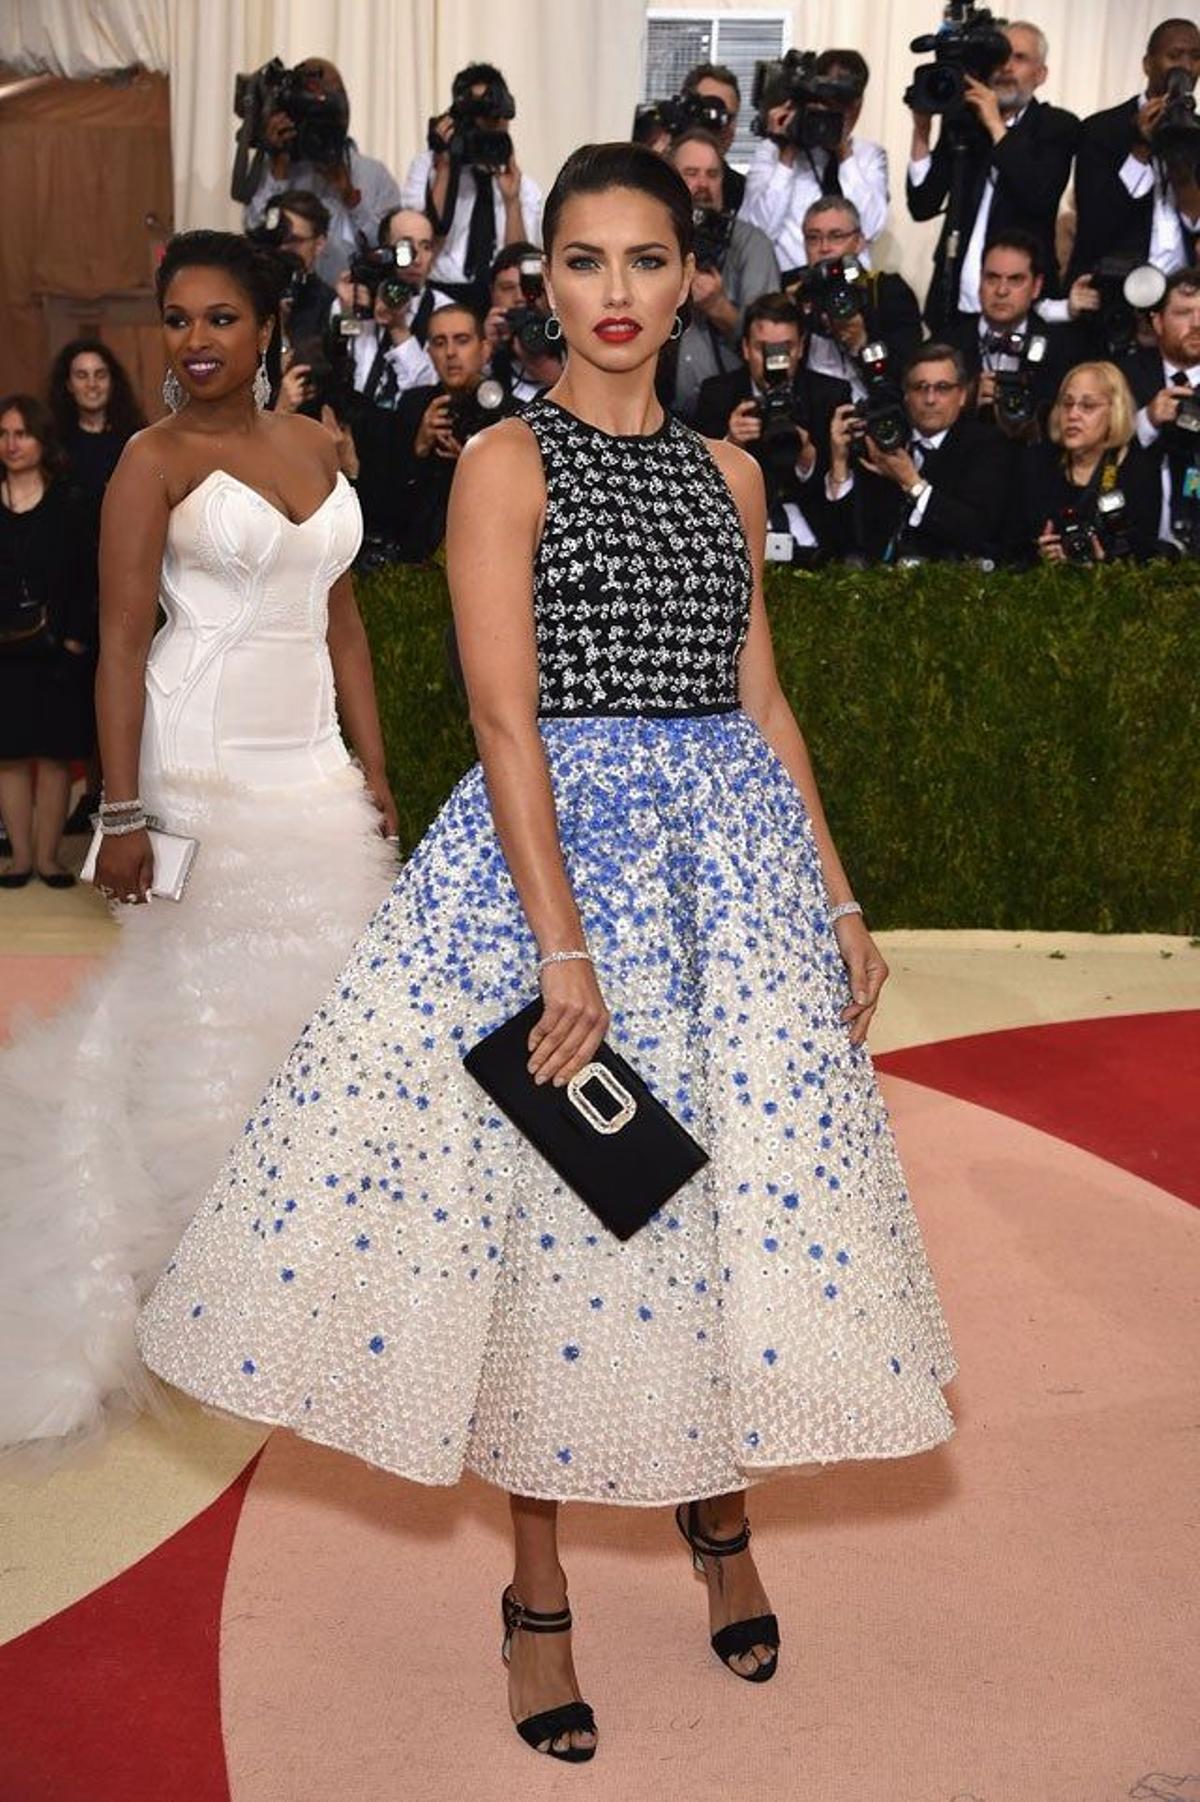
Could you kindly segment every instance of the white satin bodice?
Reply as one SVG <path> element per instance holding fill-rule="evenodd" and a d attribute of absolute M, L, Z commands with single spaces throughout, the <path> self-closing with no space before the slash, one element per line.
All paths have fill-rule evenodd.
<path fill-rule="evenodd" d="M 322 779 L 349 762 L 336 716 L 333 677 L 326 642 L 329 588 L 350 565 L 362 539 L 361 517 L 355 492 L 343 476 L 310 518 L 295 524 L 243 481 L 219 469 L 207 477 L 170 512 L 159 595 L 167 620 L 153 641 L 146 669 L 146 707 L 141 749 L 142 793 L 153 790 L 155 776 L 213 774 L 255 787 L 280 787 Z"/>

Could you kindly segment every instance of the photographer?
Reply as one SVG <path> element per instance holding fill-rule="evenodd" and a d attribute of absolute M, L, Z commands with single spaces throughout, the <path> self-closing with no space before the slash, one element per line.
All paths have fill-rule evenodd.
<path fill-rule="evenodd" d="M 993 430 L 966 415 L 969 382 L 962 355 L 948 343 L 927 343 L 905 365 L 900 393 L 902 416 L 897 420 L 895 407 L 885 409 L 886 449 L 882 424 L 873 429 L 864 403 L 839 407 L 832 423 L 827 494 L 830 538 L 840 553 L 873 562 L 997 559 L 1004 537 L 1012 458 L 1011 447 Z"/>
<path fill-rule="evenodd" d="M 669 155 L 692 196 L 696 226 L 695 250 L 697 266 L 690 292 L 692 316 L 677 345 L 672 410 L 686 419 L 694 414 L 702 383 L 712 376 L 740 368 L 743 310 L 763 293 L 779 292 L 780 272 L 771 244 L 765 234 L 724 208 L 723 163 L 717 140 L 701 127 L 692 127 L 677 138 Z"/>
<path fill-rule="evenodd" d="M 724 65 L 707 63 L 698 65 L 689 71 L 682 84 L 681 95 L 709 102 L 712 110 L 705 118 L 688 122 L 704 125 L 716 140 L 721 157 L 723 205 L 732 213 L 738 213 L 744 199 L 747 177 L 728 163 L 727 158 L 735 140 L 741 101 L 740 85 L 736 73 Z"/>
<path fill-rule="evenodd" d="M 541 194 L 536 184 L 519 170 L 508 128 L 517 108 L 498 68 L 482 63 L 467 66 L 454 77 L 450 111 L 429 123 L 429 146 L 412 161 L 403 187 L 406 206 L 426 208 L 442 241 L 432 273 L 438 285 L 456 298 L 485 309 L 490 271 L 497 247 L 540 238 Z"/>
<path fill-rule="evenodd" d="M 886 225 L 889 201 L 886 153 L 882 146 L 853 136 L 870 73 L 864 59 L 854 50 L 825 51 L 807 70 L 793 51 L 776 72 L 761 64 L 756 127 L 764 138 L 751 161 L 740 217 L 762 229 L 773 243 L 781 269 L 789 271 L 806 261 L 802 222 L 811 203 L 823 195 L 841 195 L 855 202 L 867 241 L 873 240 Z"/>
<path fill-rule="evenodd" d="M 1153 456 L 1158 469 L 1160 505 L 1158 539 L 1168 555 L 1200 556 L 1200 267 L 1175 272 L 1167 281 L 1165 294 L 1150 314 L 1157 350 L 1140 350 L 1124 365 L 1138 408 L 1136 427 L 1139 444 Z"/>
<path fill-rule="evenodd" d="M 327 245 L 331 222 L 330 212 L 316 195 L 306 189 L 288 189 L 280 193 L 266 212 L 264 222 L 269 225 L 276 207 L 279 212 L 276 242 L 280 251 L 293 260 L 293 275 L 280 306 L 285 336 L 292 342 L 319 337 L 327 330 L 337 291 L 318 273 L 318 262 Z"/>
<path fill-rule="evenodd" d="M 1149 37 L 1142 66 L 1147 80 L 1144 91 L 1116 107 L 1094 114 L 1083 123 L 1075 174 L 1077 229 L 1071 264 L 1072 274 L 1093 271 L 1102 259 L 1121 259 L 1133 264 L 1152 262 L 1166 274 L 1197 261 L 1197 234 L 1200 229 L 1200 172 L 1196 154 L 1169 158 L 1155 146 L 1168 108 L 1181 109 L 1185 118 L 1200 68 L 1200 29 L 1194 21 L 1176 17 L 1158 24 Z"/>
<path fill-rule="evenodd" d="M 434 231 L 427 214 L 400 206 L 384 216 L 379 229 L 379 243 L 376 252 L 358 252 L 347 275 L 338 284 L 338 301 L 345 324 L 350 313 L 370 313 L 361 330 L 349 339 L 354 389 L 375 408 L 394 409 L 404 391 L 434 379 L 434 370 L 426 351 L 427 327 L 435 309 L 448 301 L 428 280 L 435 253 Z"/>
<path fill-rule="evenodd" d="M 924 316 L 932 331 L 945 332 L 957 314 L 981 312 L 980 281 L 984 246 L 992 235 L 1017 226 L 1037 241 L 1048 288 L 1058 294 L 1055 233 L 1059 204 L 1067 183 L 1080 128 L 1076 115 L 1036 100 L 1035 92 L 1047 79 L 1048 42 L 1038 26 L 1013 22 L 997 33 L 986 13 L 960 37 L 950 37 L 934 58 L 954 50 L 960 62 L 930 65 L 962 96 L 947 103 L 937 144 L 931 148 L 932 113 L 919 109 L 937 86 L 920 72 L 905 97 L 913 112 L 913 130 L 906 193 L 910 216 L 922 221 L 947 213 L 934 255 L 934 269 Z M 991 66 L 986 81 L 970 71 Z M 957 244 L 961 256 L 948 267 L 948 257 Z"/>
<path fill-rule="evenodd" d="M 551 311 L 544 281 L 542 252 L 532 243 L 516 243 L 501 250 L 492 267 L 489 308 L 483 328 L 489 357 L 489 374 L 499 380 L 517 405 L 526 405 L 558 380 L 562 372 L 561 342 L 547 338 L 544 325 Z"/>
<path fill-rule="evenodd" d="M 1065 376 L 1048 416 L 1048 443 L 1033 446 L 1022 468 L 1023 543 L 1043 561 L 1098 562 L 1134 557 L 1141 562 L 1155 555 L 1159 506 L 1157 472 L 1150 457 L 1134 441 L 1133 399 L 1123 374 L 1111 361 L 1080 363 Z"/>
<path fill-rule="evenodd" d="M 360 232 L 374 240 L 382 215 L 402 202 L 398 184 L 383 163 L 363 155 L 348 134 L 349 102 L 339 70 L 323 58 L 309 58 L 289 72 L 276 62 L 240 81 L 257 83 L 255 104 L 265 111 L 260 135 L 251 135 L 266 150 L 257 183 L 245 207 L 244 226 L 247 231 L 262 224 L 271 201 L 286 190 L 304 189 L 314 193 L 330 213 L 326 242 L 317 260 L 317 271 L 326 282 L 334 285 L 351 260 Z M 285 84 L 280 99 L 280 76 Z"/>
<path fill-rule="evenodd" d="M 995 234 L 983 256 L 980 286 L 981 310 L 978 314 L 960 314 L 946 338 L 961 351 L 969 373 L 975 378 L 974 406 L 978 415 L 1013 437 L 1036 438 L 1038 421 L 1047 414 L 1066 372 L 1078 358 L 1078 335 L 1072 327 L 1044 323 L 1035 309 L 1043 287 L 1040 246 L 1033 235 L 1014 229 Z"/>
<path fill-rule="evenodd" d="M 803 220 L 806 265 L 788 291 L 806 313 L 808 328 L 807 367 L 848 384 L 853 399 L 862 399 L 867 389 L 859 358 L 869 344 L 884 344 L 890 363 L 899 369 L 923 339 L 919 302 L 900 274 L 868 270 L 863 261 L 867 246 L 856 206 L 844 197 L 830 196 L 813 201 Z"/>
<path fill-rule="evenodd" d="M 850 393 L 846 385 L 804 368 L 804 326 L 801 314 L 785 293 L 763 295 L 745 310 L 743 346 L 745 365 L 738 370 L 711 377 L 701 387 L 695 422 L 696 429 L 708 437 L 726 437 L 752 454 L 763 468 L 768 504 L 767 555 L 773 560 L 814 563 L 825 544 L 823 480 L 831 419 Z"/>
<path fill-rule="evenodd" d="M 395 536 L 399 560 L 410 562 L 423 561 L 432 556 L 444 538 L 448 501 L 457 459 L 471 435 L 517 410 L 498 382 L 484 379 L 487 345 L 477 315 L 454 303 L 438 308 L 431 319 L 428 347 L 437 375 L 437 383 L 407 392 L 396 415 L 397 440 L 401 459 L 396 494 Z"/>

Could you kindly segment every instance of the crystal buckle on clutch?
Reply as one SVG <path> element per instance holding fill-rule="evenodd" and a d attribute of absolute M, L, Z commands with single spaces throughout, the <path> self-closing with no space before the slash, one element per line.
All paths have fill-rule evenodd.
<path fill-rule="evenodd" d="M 587 1065 L 568 1081 L 566 1088 L 567 1097 L 593 1129 L 603 1134 L 615 1134 L 624 1128 L 635 1116 L 637 1109 L 636 1099 L 603 1063 L 594 1062 Z M 585 1092 L 585 1085 L 591 1081 L 597 1082 L 618 1105 L 618 1110 L 611 1118 L 602 1114 Z"/>

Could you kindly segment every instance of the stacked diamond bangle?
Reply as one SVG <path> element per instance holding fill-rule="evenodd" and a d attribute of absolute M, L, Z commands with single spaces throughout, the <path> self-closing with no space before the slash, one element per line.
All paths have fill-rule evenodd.
<path fill-rule="evenodd" d="M 106 836 L 122 836 L 145 830 L 149 821 L 140 797 L 132 800 L 112 803 L 101 802 L 99 810 L 99 820 L 102 833 Z"/>
<path fill-rule="evenodd" d="M 835 923 L 841 918 L 851 915 L 861 915 L 863 911 L 862 907 L 857 901 L 849 900 L 831 908 L 829 915 L 830 924 Z"/>

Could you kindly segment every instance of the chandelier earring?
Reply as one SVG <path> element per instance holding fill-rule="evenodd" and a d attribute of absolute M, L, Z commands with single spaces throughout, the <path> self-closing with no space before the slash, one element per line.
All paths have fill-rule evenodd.
<path fill-rule="evenodd" d="M 189 396 L 172 368 L 168 368 L 162 386 L 162 399 L 172 413 L 177 413 L 188 401 Z"/>
<path fill-rule="evenodd" d="M 255 406 L 260 412 L 268 406 L 271 396 L 271 384 L 266 365 L 266 353 L 265 348 L 261 355 L 260 362 L 254 378 L 252 390 Z"/>

